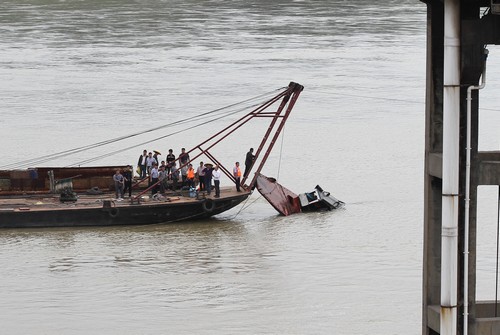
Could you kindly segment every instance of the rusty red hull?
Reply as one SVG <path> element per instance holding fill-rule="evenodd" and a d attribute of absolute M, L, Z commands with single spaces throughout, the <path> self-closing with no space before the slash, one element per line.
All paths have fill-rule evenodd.
<path fill-rule="evenodd" d="M 281 185 L 273 178 L 267 177 L 261 174 L 258 174 L 256 180 L 256 187 L 259 192 L 279 213 L 285 216 L 301 212 L 301 208 L 299 199 L 298 195 Z"/>
<path fill-rule="evenodd" d="M 302 193 L 298 195 L 281 185 L 273 178 L 267 177 L 259 173 L 256 177 L 256 187 L 261 194 L 279 213 L 285 216 L 302 212 L 328 211 L 341 208 L 345 205 L 345 203 L 337 199 L 317 185 L 312 192 Z"/>
<path fill-rule="evenodd" d="M 53 171 L 56 180 L 72 178 L 73 189 L 78 190 L 86 190 L 94 187 L 98 187 L 104 190 L 113 189 L 114 187 L 112 177 L 115 171 L 119 169 L 122 171 L 128 166 L 100 166 L 96 167 L 38 167 L 33 169 L 17 170 L 0 170 L 0 194 L 10 194 L 36 192 L 48 192 L 50 189 L 48 171 Z M 30 171 L 37 170 L 35 175 Z"/>

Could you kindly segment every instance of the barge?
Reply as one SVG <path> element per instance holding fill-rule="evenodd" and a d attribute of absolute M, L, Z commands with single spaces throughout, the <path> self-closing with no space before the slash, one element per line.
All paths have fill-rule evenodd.
<path fill-rule="evenodd" d="M 127 166 L 81 167 L 31 167 L 24 170 L 0 170 L 0 228 L 27 228 L 136 225 L 159 224 L 207 218 L 224 212 L 238 205 L 250 196 L 256 184 L 256 180 L 275 144 L 303 88 L 300 84 L 292 82 L 277 94 L 209 138 L 187 151 L 192 160 L 203 159 L 219 166 L 220 171 L 235 185 L 221 188 L 220 197 L 201 191 L 174 190 L 163 194 L 152 195 L 152 191 L 157 185 L 148 182 L 147 178 L 134 180 L 132 197 L 118 202 L 113 195 L 113 173 L 118 169 L 123 169 Z M 237 130 L 257 118 L 265 118 L 268 124 L 261 141 L 256 151 L 251 169 L 256 169 L 253 174 L 249 173 L 241 177 L 241 191 L 236 190 L 237 179 L 233 175 L 232 170 L 225 167 L 221 160 L 213 154 L 213 148 L 226 139 Z M 75 195 L 74 200 L 62 197 L 69 192 Z M 187 165 L 179 162 L 177 157 L 179 169 Z M 103 190 L 103 192 L 89 192 L 89 190 Z M 273 105 L 278 107 L 273 111 L 269 111 Z"/>

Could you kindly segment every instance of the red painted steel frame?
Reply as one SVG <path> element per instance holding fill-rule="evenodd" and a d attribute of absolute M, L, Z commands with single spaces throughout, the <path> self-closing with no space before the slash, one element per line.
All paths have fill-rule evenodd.
<path fill-rule="evenodd" d="M 223 166 L 209 151 L 211 149 L 252 119 L 258 117 L 267 117 L 272 118 L 271 122 L 261 142 L 255 155 L 255 160 L 257 160 L 260 154 L 264 149 L 269 138 L 278 120 L 281 119 L 281 121 L 276 129 L 271 141 L 265 150 L 264 155 L 252 180 L 248 187 L 251 189 L 254 187 L 257 176 L 261 171 L 277 139 L 280 134 L 289 115 L 296 101 L 303 89 L 302 85 L 292 82 L 289 85 L 285 90 L 261 105 L 231 124 L 201 143 L 186 152 L 188 154 L 197 149 L 201 151 L 198 154 L 191 158 L 190 161 L 194 160 L 204 154 L 220 167 L 221 171 L 230 179 L 235 183 L 235 179 L 230 170 Z M 281 103 L 276 112 L 263 112 L 268 108 L 282 98 Z M 132 201 L 137 199 L 144 194 L 153 188 L 157 183 L 150 186 L 134 197 Z M 244 177 L 241 182 L 242 186 L 248 177 Z M 179 170 L 188 164 L 178 166 Z M 287 105 L 285 113 L 281 115 Z M 206 144 L 207 148 L 203 148 Z M 178 162 L 179 156 L 176 160 Z"/>
<path fill-rule="evenodd" d="M 255 155 L 255 159 L 256 161 L 260 153 L 264 148 L 267 140 L 279 117 L 281 117 L 281 121 L 276 130 L 272 139 L 267 148 L 261 161 L 259 166 L 255 172 L 254 176 L 249 186 L 252 190 L 254 188 L 257 177 L 260 173 L 266 161 L 288 118 L 299 96 L 303 89 L 303 86 L 296 83 L 291 82 L 289 86 L 290 94 L 285 97 L 282 102 L 278 110 L 275 114 L 271 123 Z M 283 116 L 280 116 L 280 114 L 286 105 L 288 102 L 288 106 Z M 243 186 L 246 179 L 245 177 L 242 181 Z"/>

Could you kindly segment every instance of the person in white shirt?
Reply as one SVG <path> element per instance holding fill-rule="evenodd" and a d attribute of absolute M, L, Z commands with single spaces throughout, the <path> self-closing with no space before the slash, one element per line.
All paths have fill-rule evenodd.
<path fill-rule="evenodd" d="M 152 152 L 149 152 L 148 157 L 146 159 L 146 169 L 149 176 L 151 174 L 151 170 L 154 164 L 158 164 L 158 163 L 152 155 Z"/>
<path fill-rule="evenodd" d="M 217 164 L 214 168 L 214 169 L 212 172 L 212 176 L 214 181 L 215 191 L 215 198 L 219 198 L 220 196 L 220 184 L 221 172 L 218 167 Z"/>

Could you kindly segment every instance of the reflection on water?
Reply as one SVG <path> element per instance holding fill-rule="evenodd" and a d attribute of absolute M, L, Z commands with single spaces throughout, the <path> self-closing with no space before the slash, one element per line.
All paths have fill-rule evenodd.
<path fill-rule="evenodd" d="M 173 332 L 198 331 L 219 332 L 222 326 L 223 333 L 242 332 L 266 333 L 271 325 L 279 332 L 305 333 L 329 333 L 332 328 L 340 332 L 349 328 L 339 320 L 350 319 L 359 312 L 368 313 L 382 299 L 386 299 L 380 290 L 390 290 L 398 294 L 392 298 L 394 303 L 412 296 L 414 304 L 418 305 L 417 289 L 420 257 L 413 254 L 418 243 L 408 237 L 386 237 L 383 232 L 366 234 L 371 223 L 359 224 L 367 204 L 353 204 L 346 209 L 327 213 L 311 213 L 288 218 L 275 216 L 263 222 L 213 220 L 183 224 L 114 228 L 23 230 L 4 230 L 0 235 L 3 271 L 0 280 L 6 289 L 2 294 L 2 310 L 18 299 L 28 304 L 22 308 L 42 329 L 74 333 L 81 328 L 86 330 L 105 329 L 111 333 L 127 331 L 131 326 L 126 323 L 120 325 L 110 321 L 124 318 L 141 322 L 153 319 L 148 329 L 153 333 L 168 325 Z M 361 334 L 374 324 L 380 331 L 393 322 L 361 319 L 352 332 Z M 31 331 L 31 326 L 8 321 L 6 329 Z M 196 324 L 188 325 L 180 320 L 196 316 Z M 359 291 L 368 293 L 369 299 L 360 304 Z M 89 318 L 95 321 L 89 325 L 85 323 Z"/>

